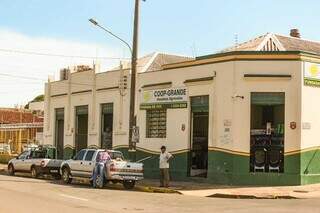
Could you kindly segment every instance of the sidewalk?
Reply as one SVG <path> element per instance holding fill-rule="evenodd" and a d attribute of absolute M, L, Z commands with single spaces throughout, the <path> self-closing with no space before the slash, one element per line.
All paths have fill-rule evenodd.
<path fill-rule="evenodd" d="M 202 197 L 230 198 L 247 199 L 297 199 L 316 198 L 320 198 L 320 184 L 316 184 L 300 186 L 282 186 L 272 187 L 250 186 L 240 186 L 218 185 L 205 183 L 193 182 L 185 182 L 171 181 L 169 188 L 159 188 L 159 180 L 155 179 L 145 179 L 137 183 L 137 191 L 149 192 L 154 193 L 178 193 L 184 195 Z M 6 171 L 7 165 L 5 164 L 0 164 L 0 172 L 3 173 Z"/>
<path fill-rule="evenodd" d="M 171 182 L 171 186 L 169 189 L 177 192 L 183 195 L 203 197 L 229 198 L 248 199 L 297 199 L 316 198 L 320 198 L 320 184 L 316 184 L 300 186 L 282 186 L 272 187 L 250 186 L 236 186 L 216 185 L 204 183 L 190 182 Z M 157 180 L 143 180 L 139 185 L 152 187 L 157 188 L 159 184 Z"/>

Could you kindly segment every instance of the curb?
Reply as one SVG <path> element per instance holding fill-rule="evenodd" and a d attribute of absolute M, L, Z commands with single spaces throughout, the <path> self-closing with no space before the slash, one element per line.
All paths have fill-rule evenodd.
<path fill-rule="evenodd" d="M 272 195 L 262 196 L 250 195 L 246 195 L 228 194 L 224 194 L 218 193 L 216 194 L 215 194 L 207 196 L 205 197 L 214 198 L 221 198 L 238 199 L 300 199 L 298 198 L 293 196 L 287 195 Z"/>
<path fill-rule="evenodd" d="M 176 190 L 167 188 L 160 188 L 154 187 L 142 186 L 139 186 L 135 187 L 135 189 L 142 192 L 153 193 L 159 193 L 176 194 L 182 194 L 182 193 Z"/>

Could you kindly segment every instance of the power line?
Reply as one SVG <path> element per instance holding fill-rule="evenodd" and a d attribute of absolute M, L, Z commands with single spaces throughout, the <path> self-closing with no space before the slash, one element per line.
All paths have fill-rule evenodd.
<path fill-rule="evenodd" d="M 44 83 L 48 82 L 46 81 L 48 80 L 33 77 L 17 75 L 7 74 L 9 73 L 0 73 L 0 76 L 4 76 L 9 77 L 21 79 L 37 81 Z M 97 85 L 84 83 L 68 82 L 57 81 L 55 82 L 59 82 L 61 83 L 74 85 L 91 86 L 99 86 Z M 51 83 L 53 83 L 52 81 Z"/>
<path fill-rule="evenodd" d="M 49 53 L 45 53 L 29 51 L 20 50 L 8 49 L 0 49 L 0 52 L 5 52 L 9 53 L 22 54 L 32 55 L 41 56 L 60 57 L 69 58 L 73 58 L 90 59 L 108 60 L 130 60 L 130 58 L 120 57 L 99 57 L 89 56 L 71 55 L 57 54 Z"/>

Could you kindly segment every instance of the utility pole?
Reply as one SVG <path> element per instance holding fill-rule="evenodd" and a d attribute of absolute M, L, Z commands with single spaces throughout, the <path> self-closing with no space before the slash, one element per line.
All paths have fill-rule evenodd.
<path fill-rule="evenodd" d="M 136 140 L 134 141 L 132 135 L 133 137 L 133 130 L 136 126 L 135 109 L 135 103 L 136 81 L 137 66 L 138 50 L 138 43 L 139 21 L 139 13 L 140 1 L 142 0 L 135 0 L 134 16 L 133 39 L 132 48 L 129 44 L 129 43 L 124 40 L 106 28 L 101 25 L 94 19 L 92 18 L 88 20 L 94 25 L 97 26 L 109 34 L 116 38 L 122 42 L 129 48 L 131 55 L 131 70 L 130 97 L 129 120 L 129 155 L 130 159 L 135 160 L 136 156 Z M 147 0 L 143 0 L 141 1 L 145 1 Z"/>
<path fill-rule="evenodd" d="M 133 130 L 136 124 L 135 111 L 135 102 L 136 82 L 136 75 L 137 61 L 138 53 L 137 55 L 138 49 L 138 41 L 139 21 L 139 12 L 140 0 L 135 0 L 134 18 L 133 37 L 132 51 L 131 64 L 131 75 L 130 98 L 129 129 L 129 150 L 132 154 L 131 156 L 132 160 L 135 160 L 136 154 L 135 155 L 136 149 L 136 143 L 132 140 Z"/>

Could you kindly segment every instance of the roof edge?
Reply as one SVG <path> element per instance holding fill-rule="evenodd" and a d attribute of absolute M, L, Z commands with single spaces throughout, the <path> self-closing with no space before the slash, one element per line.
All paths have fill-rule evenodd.
<path fill-rule="evenodd" d="M 201 56 L 193 60 L 182 62 L 177 63 L 167 64 L 163 66 L 163 70 L 178 68 L 194 66 L 213 63 L 238 60 L 294 60 L 300 60 L 302 56 L 307 56 L 316 58 L 320 58 L 320 54 L 310 52 L 302 51 L 231 51 L 233 52 L 219 53 Z M 278 56 L 278 58 L 271 58 L 270 56 L 274 57 Z M 255 58 L 251 56 L 258 56 Z M 265 56 L 265 58 L 262 57 Z"/>

